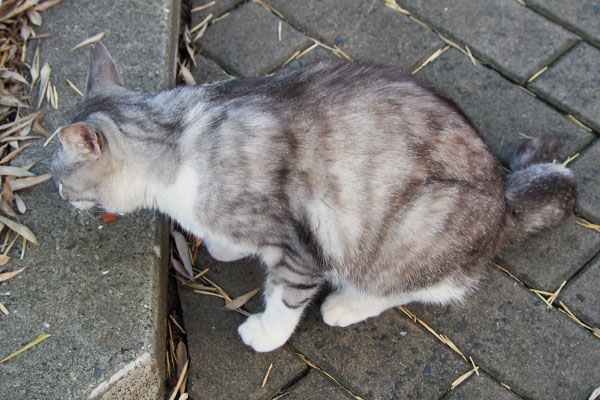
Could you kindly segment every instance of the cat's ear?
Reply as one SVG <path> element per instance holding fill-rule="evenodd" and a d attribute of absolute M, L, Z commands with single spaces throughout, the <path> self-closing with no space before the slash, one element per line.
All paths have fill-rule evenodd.
<path fill-rule="evenodd" d="M 102 140 L 99 134 L 91 127 L 87 124 L 83 123 L 76 123 L 61 128 L 59 135 L 59 139 L 65 149 L 71 152 L 77 157 L 83 160 L 95 161 L 100 157 L 102 146 Z"/>
<path fill-rule="evenodd" d="M 104 91 L 109 91 L 117 87 L 122 87 L 124 84 L 122 79 L 117 70 L 117 67 L 105 46 L 100 42 L 96 42 L 92 47 L 90 55 L 90 64 L 86 88 L 86 97 L 89 97 L 91 94 Z"/>

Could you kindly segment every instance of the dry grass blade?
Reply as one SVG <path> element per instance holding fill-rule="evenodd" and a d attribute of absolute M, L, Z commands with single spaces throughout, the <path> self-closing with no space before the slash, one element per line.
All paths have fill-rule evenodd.
<path fill-rule="evenodd" d="M 562 164 L 563 167 L 565 167 L 574 160 L 579 157 L 580 153 L 576 153 L 575 155 L 571 156 L 568 157 Z"/>
<path fill-rule="evenodd" d="M 474 66 L 477 66 L 477 63 L 468 46 L 465 46 L 466 51 L 469 58 Z"/>
<path fill-rule="evenodd" d="M 572 115 L 571 114 L 567 114 L 567 118 L 582 128 L 589 132 L 592 132 L 592 129 L 580 121 Z"/>
<path fill-rule="evenodd" d="M 204 25 L 198 32 L 194 37 L 192 41 L 194 43 L 201 39 L 204 35 L 207 29 L 208 25 Z M 192 60 L 195 66 L 195 60 L 192 55 L 193 51 L 189 50 L 188 51 L 192 56 Z"/>
<path fill-rule="evenodd" d="M 257 294 L 260 292 L 261 288 L 259 287 L 234 299 L 231 301 L 226 302 L 226 304 L 224 308 L 229 311 L 233 311 L 236 310 L 244 305 Z"/>
<path fill-rule="evenodd" d="M 568 308 L 562 301 L 559 301 L 559 306 L 560 304 L 559 310 L 565 314 L 581 326 L 589 330 L 593 333 L 593 335 L 600 339 L 600 329 L 595 327 L 590 326 L 586 324 L 573 314 Z"/>
<path fill-rule="evenodd" d="M 187 359 L 183 367 L 177 383 L 173 390 L 172 394 L 169 398 L 169 400 L 173 400 L 176 398 L 177 394 L 182 386 L 183 385 L 183 381 L 187 378 L 187 373 L 189 362 Z"/>
<path fill-rule="evenodd" d="M 385 5 L 390 8 L 401 13 L 405 15 L 410 16 L 410 12 L 409 11 L 402 8 L 397 4 L 395 0 L 385 0 Z"/>
<path fill-rule="evenodd" d="M 182 341 L 179 341 L 175 353 L 176 357 L 177 371 L 177 376 L 179 377 L 182 375 L 184 366 L 188 359 L 188 354 L 187 349 L 185 345 Z M 187 377 L 184 377 L 183 381 L 180 387 L 180 392 L 182 395 L 185 391 Z"/>
<path fill-rule="evenodd" d="M 31 89 L 33 89 L 33 86 L 36 82 L 40 75 L 40 47 L 39 45 L 36 49 L 32 63 L 30 68 L 31 82 Z"/>
<path fill-rule="evenodd" d="M 282 42 L 282 23 L 283 22 L 279 21 L 278 26 L 278 41 Z"/>
<path fill-rule="evenodd" d="M 8 272 L 0 274 L 0 282 L 3 282 L 16 276 L 25 270 L 28 267 L 24 267 L 15 271 L 9 272 Z"/>
<path fill-rule="evenodd" d="M 1 256 L 0 254 L 0 265 L 4 265 L 10 261 L 11 257 L 10 257 L 6 255 L 2 254 Z"/>
<path fill-rule="evenodd" d="M 205 4 L 201 6 L 196 7 L 191 10 L 191 13 L 194 13 L 202 11 L 206 9 L 215 5 L 216 3 L 216 1 L 212 1 L 209 3 Z"/>
<path fill-rule="evenodd" d="M 13 191 L 17 191 L 37 185 L 46 181 L 52 178 L 51 174 L 47 173 L 42 175 L 17 179 L 11 182 L 11 186 Z"/>
<path fill-rule="evenodd" d="M 211 23 L 215 23 L 227 17 L 232 13 L 228 12 L 216 18 L 212 19 Z"/>
<path fill-rule="evenodd" d="M 1 360 L 0 359 L 0 364 L 1 364 L 22 353 L 37 345 L 48 338 L 53 336 L 54 335 L 46 334 L 42 334 L 35 339 L 30 343 L 19 350 L 13 353 L 7 357 Z"/>
<path fill-rule="evenodd" d="M 40 75 L 40 90 L 38 96 L 38 100 L 37 109 L 40 108 L 45 97 L 48 89 L 50 73 L 51 73 L 51 69 L 47 62 L 45 63 L 41 70 Z"/>
<path fill-rule="evenodd" d="M 550 295 L 548 299 L 547 299 L 549 304 L 552 305 L 553 303 L 556 299 L 561 291 L 564 287 L 566 285 L 567 281 L 566 280 L 562 282 L 562 283 L 557 290 Z"/>
<path fill-rule="evenodd" d="M 272 369 L 273 367 L 273 363 L 270 363 L 270 364 L 266 373 L 263 379 L 261 386 L 261 388 L 264 388 L 266 385 Z"/>
<path fill-rule="evenodd" d="M 532 82 L 545 72 L 548 68 L 548 66 L 545 66 L 540 70 L 532 75 L 527 81 L 527 83 L 531 83 Z"/>
<path fill-rule="evenodd" d="M 211 13 L 202 21 L 190 30 L 189 33 L 192 34 L 200 29 L 204 26 L 208 24 L 213 17 L 213 14 Z"/>
<path fill-rule="evenodd" d="M 414 75 L 426 66 L 432 62 L 447 51 L 451 47 L 448 45 L 444 46 L 446 47 L 437 50 L 429 57 L 418 67 L 414 70 L 413 70 L 411 74 Z"/>
<path fill-rule="evenodd" d="M 478 371 L 479 367 L 475 367 L 474 369 L 470 370 L 464 374 L 462 375 L 454 381 L 452 382 L 451 387 L 450 389 L 453 390 L 468 378 L 474 373 L 476 373 Z"/>
<path fill-rule="evenodd" d="M 75 84 L 68 79 L 66 79 L 66 81 L 70 88 L 76 92 L 80 97 L 84 97 L 84 94 L 77 88 Z"/>
<path fill-rule="evenodd" d="M 519 132 L 518 135 L 522 138 L 528 140 L 534 140 L 535 138 L 535 137 L 528 135 L 525 134 L 521 132 Z"/>
<path fill-rule="evenodd" d="M 178 329 L 184 334 L 186 334 L 186 332 L 184 330 L 173 316 L 174 315 L 169 315 L 170 320 L 171 320 Z"/>
<path fill-rule="evenodd" d="M 499 269 L 508 275 L 522 285 L 524 285 L 524 282 L 522 281 L 513 274 L 508 270 L 505 268 L 494 262 L 492 262 L 492 265 Z"/>
<path fill-rule="evenodd" d="M 183 263 L 183 265 L 187 274 L 185 276 L 192 280 L 194 275 L 193 273 L 191 257 L 188 246 L 187 247 L 187 242 L 185 238 L 182 233 L 178 231 L 174 231 L 173 236 L 179 256 Z"/>
<path fill-rule="evenodd" d="M 261 0 L 251 0 L 260 5 L 269 11 L 274 14 L 278 17 L 283 20 L 285 20 L 285 17 L 280 12 L 275 9 L 270 5 L 266 3 Z"/>
<path fill-rule="evenodd" d="M 8 310 L 4 305 L 4 304 L 0 302 L 0 311 L 6 315 L 9 315 L 9 311 Z"/>
<path fill-rule="evenodd" d="M 46 147 L 52 140 L 55 136 L 59 134 L 62 128 L 63 127 L 60 127 L 56 129 L 53 134 L 48 137 L 48 138 L 44 143 L 42 147 Z M 1 160 L 0 163 L 1 165 Z"/>
<path fill-rule="evenodd" d="M 9 228 L 36 245 L 40 245 L 39 244 L 35 236 L 30 229 L 23 225 L 15 221 L 13 221 L 1 215 L 0 216 L 0 222 L 4 224 Z"/>
<path fill-rule="evenodd" d="M 311 367 L 317 370 L 330 379 L 337 385 L 344 390 L 356 400 L 363 400 L 365 399 L 355 394 L 349 389 L 341 383 L 334 377 L 326 371 L 309 359 L 303 354 L 298 351 L 293 347 L 289 344 L 286 344 L 287 348 L 291 351 L 303 361 Z"/>
<path fill-rule="evenodd" d="M 69 51 L 72 52 L 78 49 L 89 45 L 99 41 L 104 37 L 105 33 L 104 31 L 84 40 L 75 46 Z"/>
<path fill-rule="evenodd" d="M 592 223 L 593 222 L 588 221 L 581 217 L 577 216 L 576 217 L 577 221 L 576 222 L 577 224 L 586 228 L 594 230 L 600 233 L 600 225 Z"/>
<path fill-rule="evenodd" d="M 549 303 L 547 297 L 551 296 L 553 294 L 551 293 L 534 289 L 530 289 L 530 291 L 537 295 L 547 306 L 550 310 L 552 308 L 552 304 Z"/>

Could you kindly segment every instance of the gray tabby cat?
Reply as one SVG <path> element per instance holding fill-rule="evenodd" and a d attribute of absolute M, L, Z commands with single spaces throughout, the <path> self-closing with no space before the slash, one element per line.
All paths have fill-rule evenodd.
<path fill-rule="evenodd" d="M 80 209 L 98 206 L 112 212 L 129 212 L 142 207 L 155 208 L 175 219 L 185 229 L 204 240 L 211 255 L 228 262 L 251 254 L 258 255 L 266 266 L 265 311 L 252 316 L 238 328 L 243 341 L 258 351 L 270 351 L 284 344 L 293 332 L 308 302 L 327 282 L 335 288 L 320 308 L 326 324 L 344 327 L 377 315 L 390 308 L 415 301 L 442 304 L 460 301 L 476 286 L 489 259 L 505 245 L 558 221 L 571 209 L 576 195 L 573 174 L 561 165 L 546 163 L 559 144 L 553 137 L 527 142 L 518 152 L 512 165 L 513 171 L 505 180 L 499 163 L 458 108 L 435 91 L 394 69 L 360 64 L 324 63 L 274 77 L 232 80 L 201 87 L 182 87 L 150 95 L 126 89 L 105 46 L 98 44 L 92 50 L 86 95 L 71 125 L 62 127 L 53 167 L 61 196 Z"/>

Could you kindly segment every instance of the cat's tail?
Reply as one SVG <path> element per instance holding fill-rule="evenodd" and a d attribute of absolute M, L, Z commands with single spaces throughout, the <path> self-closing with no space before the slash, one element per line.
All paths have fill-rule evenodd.
<path fill-rule="evenodd" d="M 556 152 L 560 143 L 559 138 L 551 136 L 527 141 L 518 149 L 510 165 L 513 172 L 507 176 L 506 185 L 506 198 L 508 206 L 508 213 L 499 243 L 500 247 L 504 247 L 515 241 L 520 239 L 543 228 L 557 224 L 572 210 L 576 197 L 576 184 L 573 172 L 562 165 L 549 162 Z"/>

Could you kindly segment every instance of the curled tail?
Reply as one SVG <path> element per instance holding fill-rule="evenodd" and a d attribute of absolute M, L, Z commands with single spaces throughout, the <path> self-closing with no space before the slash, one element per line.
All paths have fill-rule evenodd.
<path fill-rule="evenodd" d="M 507 216 L 500 240 L 500 246 L 507 245 L 543 228 L 558 224 L 572 210 L 576 197 L 576 184 L 573 172 L 560 164 L 555 164 L 548 162 L 556 152 L 560 143 L 558 137 L 543 137 L 524 143 L 517 151 L 511 163 L 512 173 L 507 176 L 506 185 L 506 198 L 508 206 Z"/>

